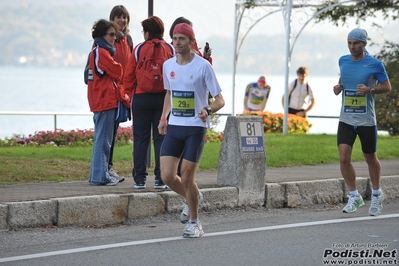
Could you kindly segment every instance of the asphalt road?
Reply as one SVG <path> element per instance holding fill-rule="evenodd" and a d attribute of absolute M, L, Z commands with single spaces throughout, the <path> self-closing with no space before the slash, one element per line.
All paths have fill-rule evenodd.
<path fill-rule="evenodd" d="M 388 265 L 398 265 L 399 237 L 399 199 L 385 202 L 383 214 L 375 218 L 368 215 L 369 202 L 355 213 L 347 214 L 341 212 L 343 205 L 333 206 L 313 206 L 308 208 L 284 209 L 245 208 L 207 213 L 199 213 L 205 233 L 204 237 L 197 239 L 185 239 L 181 237 L 184 226 L 178 220 L 178 214 L 158 216 L 144 219 L 134 220 L 125 225 L 101 228 L 84 228 L 80 227 L 23 229 L 18 231 L 0 232 L 0 265 L 127 265 L 278 265 L 293 265 L 297 266 L 330 265 L 335 261 L 337 265 L 378 265 L 384 261 L 392 261 Z"/>

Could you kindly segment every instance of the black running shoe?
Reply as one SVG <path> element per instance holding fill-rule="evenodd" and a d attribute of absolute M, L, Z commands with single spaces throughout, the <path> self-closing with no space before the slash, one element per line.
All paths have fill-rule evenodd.
<path fill-rule="evenodd" d="M 155 189 L 164 189 L 168 188 L 163 182 L 162 180 L 155 180 L 154 190 Z"/>

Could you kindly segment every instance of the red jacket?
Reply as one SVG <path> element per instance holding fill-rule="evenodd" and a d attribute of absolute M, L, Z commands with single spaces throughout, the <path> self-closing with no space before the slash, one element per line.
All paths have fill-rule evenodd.
<path fill-rule="evenodd" d="M 123 74 L 123 72 L 121 64 L 117 63 L 106 49 L 96 46 L 95 45 L 90 54 L 89 64 L 91 69 L 93 72 L 93 77 L 91 81 L 89 78 L 88 87 L 88 100 L 91 112 L 99 112 L 117 108 L 118 102 L 118 98 L 122 97 L 119 95 L 124 95 L 123 87 L 119 86 L 116 88 L 114 81 L 119 85 Z"/>
<path fill-rule="evenodd" d="M 116 49 L 116 53 L 113 58 L 114 58 L 115 61 L 121 64 L 123 69 L 125 70 L 128 63 L 129 58 L 131 54 L 130 47 L 127 39 L 127 35 L 123 35 L 125 36 L 118 41 L 119 42 L 115 41 L 114 45 Z M 123 85 L 123 75 L 121 81 Z"/>

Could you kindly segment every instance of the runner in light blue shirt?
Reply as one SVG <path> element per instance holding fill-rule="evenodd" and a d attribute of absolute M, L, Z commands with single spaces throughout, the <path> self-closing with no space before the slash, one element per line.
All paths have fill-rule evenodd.
<path fill-rule="evenodd" d="M 353 166 L 351 162 L 351 157 L 353 145 L 357 136 L 359 136 L 365 160 L 368 166 L 372 188 L 372 193 L 371 204 L 369 210 L 369 214 L 375 216 L 380 214 L 383 208 L 382 203 L 384 199 L 384 195 L 380 187 L 381 166 L 376 154 L 377 135 L 377 131 L 375 111 L 375 94 L 381 94 L 391 92 L 391 85 L 387 74 L 381 61 L 369 55 L 365 48 L 367 44 L 367 33 L 364 29 L 356 28 L 349 33 L 347 40 L 350 55 L 343 56 L 339 59 L 340 77 L 338 84 L 334 86 L 333 90 L 335 95 L 339 95 L 342 91 L 342 102 L 337 135 L 337 143 L 339 152 L 341 173 L 349 190 L 348 201 L 347 205 L 343 208 L 343 212 L 348 213 L 356 212 L 357 208 L 364 205 L 364 201 L 362 197 L 359 193 L 356 186 L 356 174 Z"/>

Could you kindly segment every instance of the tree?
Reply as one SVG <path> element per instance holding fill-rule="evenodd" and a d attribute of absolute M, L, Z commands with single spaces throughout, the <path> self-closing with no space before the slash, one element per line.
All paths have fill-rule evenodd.
<path fill-rule="evenodd" d="M 356 17 L 357 21 L 363 21 L 370 20 L 370 18 L 375 18 L 379 11 L 385 19 L 389 19 L 396 20 L 399 18 L 399 0 L 359 0 L 357 1 L 353 1 L 352 0 L 353 4 L 350 3 L 339 5 L 322 13 L 317 17 L 316 22 L 327 20 L 338 26 L 341 21 L 342 26 L 346 24 L 348 18 Z M 342 1 L 336 0 L 328 0 L 330 1 L 325 1 L 317 8 L 317 12 L 325 8 L 338 3 Z"/>
<path fill-rule="evenodd" d="M 388 41 L 382 48 L 380 52 L 375 56 L 379 59 L 385 64 L 386 70 L 388 74 L 392 88 L 391 92 L 387 94 L 377 95 L 376 98 L 376 107 L 377 125 L 380 130 L 388 131 L 390 135 L 395 136 L 399 136 L 399 70 L 399 44 L 395 44 Z"/>

